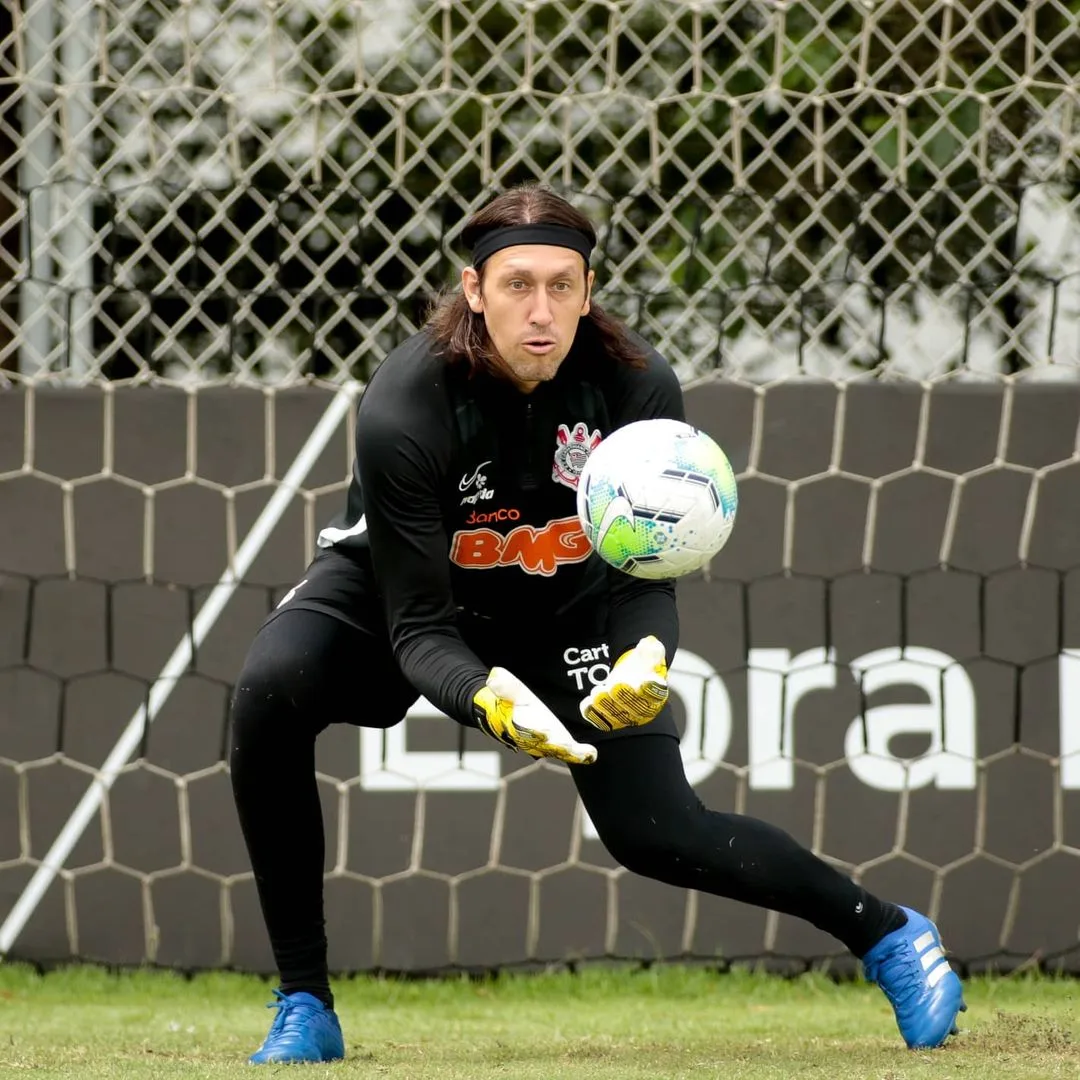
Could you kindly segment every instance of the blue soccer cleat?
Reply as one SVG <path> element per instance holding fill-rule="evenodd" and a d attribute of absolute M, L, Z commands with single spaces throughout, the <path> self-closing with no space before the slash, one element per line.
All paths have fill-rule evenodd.
<path fill-rule="evenodd" d="M 273 990 L 276 1001 L 269 1004 L 267 1008 L 276 1008 L 278 1012 L 262 1045 L 248 1060 L 252 1064 L 275 1063 L 324 1062 L 344 1059 L 344 1046 L 342 1033 L 336 1013 L 313 995 L 303 992 L 286 995 L 279 990 Z"/>
<path fill-rule="evenodd" d="M 950 1035 L 958 1033 L 956 1018 L 965 1008 L 960 980 L 947 961 L 937 927 L 928 918 L 909 908 L 901 908 L 907 916 L 907 924 L 883 937 L 863 958 L 866 977 L 881 987 L 893 1007 L 900 1032 L 909 1049 L 939 1048 Z"/>

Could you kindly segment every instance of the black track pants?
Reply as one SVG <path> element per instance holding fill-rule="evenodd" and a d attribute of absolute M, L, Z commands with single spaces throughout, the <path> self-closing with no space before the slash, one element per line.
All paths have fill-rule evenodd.
<path fill-rule="evenodd" d="M 355 627 L 322 612 L 289 609 L 266 623 L 254 640 L 235 691 L 230 761 L 235 799 L 282 987 L 286 992 L 304 989 L 329 999 L 323 902 L 324 839 L 314 760 L 315 737 L 332 721 L 383 727 L 397 723 L 416 697 L 400 679 L 381 679 L 391 662 L 386 645 Z M 570 767 L 577 789 L 605 847 L 626 868 L 644 876 L 797 916 L 833 935 L 858 957 L 905 918 L 893 904 L 882 903 L 779 829 L 758 819 L 706 809 L 686 779 L 676 738 L 646 730 L 604 742 L 594 765 Z M 368 668 L 371 677 L 359 678 L 358 662 Z"/>

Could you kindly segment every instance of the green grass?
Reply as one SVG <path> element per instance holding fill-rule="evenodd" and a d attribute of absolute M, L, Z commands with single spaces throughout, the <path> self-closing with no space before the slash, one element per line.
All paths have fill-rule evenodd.
<path fill-rule="evenodd" d="M 836 1080 L 915 1080 L 922 1077 L 1002 1080 L 1080 1076 L 1080 982 L 1037 976 L 971 980 L 967 985 L 968 1010 L 962 1035 L 941 1051 L 914 1053 L 903 1048 L 881 992 L 864 984 L 838 984 L 816 974 L 790 981 L 742 972 L 720 975 L 678 967 L 638 971 L 586 970 L 579 974 L 509 976 L 492 982 L 345 980 L 335 986 L 349 1057 L 344 1064 L 303 1067 L 306 1077 L 352 1077 L 583 1080 L 672 1077 L 772 1080 L 797 1076 Z M 75 968 L 41 976 L 24 967 L 0 965 L 0 1076 L 114 1078 L 251 1077 L 244 1058 L 262 1039 L 272 1015 L 261 1007 L 269 998 L 268 983 L 249 977 L 213 973 L 189 981 L 160 971 L 113 975 L 94 968 Z M 269 1066 L 258 1075 L 297 1075 L 292 1067 Z"/>

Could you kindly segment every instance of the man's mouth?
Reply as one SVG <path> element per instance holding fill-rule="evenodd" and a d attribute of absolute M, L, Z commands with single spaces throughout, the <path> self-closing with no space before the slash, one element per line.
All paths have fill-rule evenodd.
<path fill-rule="evenodd" d="M 524 348 L 531 353 L 540 355 L 545 354 L 554 349 L 555 345 L 555 340 L 548 338 L 528 338 L 523 344 Z"/>

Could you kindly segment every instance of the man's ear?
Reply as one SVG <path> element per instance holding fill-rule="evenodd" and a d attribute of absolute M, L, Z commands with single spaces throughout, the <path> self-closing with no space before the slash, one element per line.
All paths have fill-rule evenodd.
<path fill-rule="evenodd" d="M 462 289 L 470 308 L 475 314 L 483 311 L 483 301 L 479 273 L 471 266 L 467 266 L 462 271 Z"/>
<path fill-rule="evenodd" d="M 595 272 L 591 269 L 587 272 L 586 283 L 586 293 L 581 312 L 581 316 L 585 316 L 589 314 L 591 303 L 591 294 L 595 279 Z"/>

